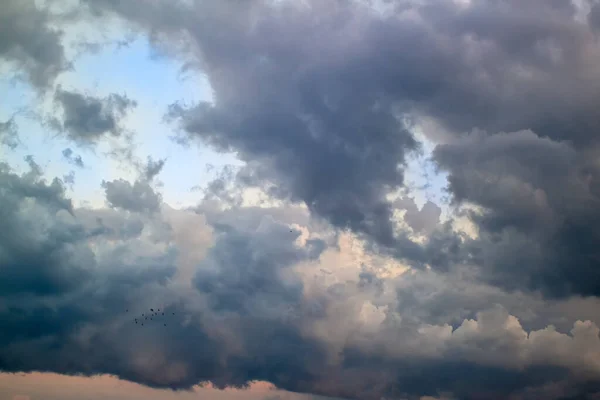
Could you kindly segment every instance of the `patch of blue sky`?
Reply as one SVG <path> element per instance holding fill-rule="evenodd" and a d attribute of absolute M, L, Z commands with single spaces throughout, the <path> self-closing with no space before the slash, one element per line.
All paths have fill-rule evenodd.
<path fill-rule="evenodd" d="M 412 132 L 422 145 L 422 151 L 419 155 L 414 154 L 408 157 L 405 173 L 405 183 L 410 189 L 410 196 L 414 198 L 418 206 L 421 207 L 428 201 L 432 201 L 442 208 L 442 219 L 449 218 L 449 210 L 446 191 L 447 181 L 447 176 L 445 173 L 436 171 L 435 164 L 431 159 L 432 153 L 436 145 L 423 134 L 419 125 L 412 126 Z"/>
<path fill-rule="evenodd" d="M 53 138 L 55 134 L 46 130 L 30 113 L 32 104 L 36 103 L 37 95 L 31 87 L 23 82 L 11 79 L 8 75 L 0 81 L 0 93 L 3 93 L 4 101 L 0 103 L 0 120 L 5 121 L 11 118 L 16 123 L 20 142 L 14 151 L 0 145 L 0 159 L 7 162 L 16 172 L 21 173 L 29 170 L 25 157 L 29 155 L 33 156 L 35 162 L 41 166 L 47 178 L 61 177 L 69 173 L 72 167 L 66 163 L 62 155 L 62 150 L 69 146 L 66 140 L 59 138 Z"/>
<path fill-rule="evenodd" d="M 145 39 L 139 38 L 126 47 L 108 49 L 96 54 L 83 55 L 77 62 L 74 73 L 65 75 L 64 85 L 71 84 L 75 87 L 86 87 L 91 92 L 104 96 L 113 93 L 125 94 L 136 101 L 138 105 L 127 119 L 127 126 L 135 132 L 136 156 L 144 161 L 148 155 L 155 159 L 166 158 L 167 162 L 159 178 L 164 184 L 162 191 L 166 202 L 172 205 L 190 205 L 196 201 L 199 194 L 189 190 L 195 186 L 203 186 L 214 177 L 214 172 L 207 171 L 206 164 L 211 164 L 218 168 L 227 165 L 241 165 L 234 155 L 218 153 L 206 147 L 195 147 L 185 148 L 169 139 L 174 133 L 170 127 L 163 123 L 163 116 L 169 104 L 179 100 L 191 105 L 199 101 L 212 101 L 212 94 L 210 84 L 200 73 L 183 76 L 180 71 L 180 65 L 172 59 L 153 57 L 151 46 Z"/>
<path fill-rule="evenodd" d="M 176 101 L 192 104 L 198 101 L 212 101 L 211 85 L 199 74 L 182 76 L 178 62 L 169 59 L 152 57 L 152 50 L 147 40 L 139 38 L 126 47 L 107 46 L 97 53 L 87 53 L 77 58 L 73 70 L 60 75 L 56 82 L 65 89 L 82 91 L 97 96 L 106 96 L 112 93 L 124 94 L 136 101 L 138 106 L 125 121 L 126 128 L 135 133 L 135 156 L 143 162 L 148 155 L 155 159 L 166 158 L 167 162 L 159 178 L 163 185 L 161 191 L 166 202 L 174 206 L 195 204 L 201 194 L 191 188 L 206 185 L 220 168 L 226 165 L 241 165 L 234 155 L 217 153 L 205 147 L 192 146 L 187 149 L 169 139 L 175 133 L 161 120 L 168 105 Z M 103 202 L 100 184 L 103 179 L 108 180 L 117 178 L 134 179 L 136 174 L 122 170 L 117 163 L 102 154 L 109 149 L 108 143 L 103 143 L 95 149 L 89 148 L 76 148 L 75 144 L 48 131 L 37 122 L 21 116 L 15 116 L 23 145 L 13 152 L 2 149 L 2 158 L 22 171 L 26 170 L 25 155 L 32 154 L 37 163 L 46 168 L 47 177 L 62 176 L 75 169 L 76 176 L 73 194 L 76 200 L 87 200 L 93 206 Z M 0 119 L 6 120 L 22 107 L 30 106 L 35 100 L 35 94 L 30 87 L 24 84 L 6 79 L 0 81 L 0 90 L 6 97 L 0 108 Z M 62 150 L 69 146 L 82 156 L 86 168 L 79 170 L 68 164 L 62 155 Z M 46 98 L 45 112 L 53 112 Z M 215 170 L 207 171 L 206 164 L 215 166 Z"/>

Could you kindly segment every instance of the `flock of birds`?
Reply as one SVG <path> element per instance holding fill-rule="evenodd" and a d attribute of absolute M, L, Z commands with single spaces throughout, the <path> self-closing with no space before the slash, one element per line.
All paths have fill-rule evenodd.
<path fill-rule="evenodd" d="M 162 311 L 160 309 L 156 309 L 150 308 L 150 314 L 142 313 L 140 317 L 136 317 L 134 318 L 135 324 L 140 324 L 138 325 L 144 326 L 144 322 L 145 320 L 148 324 L 148 321 L 154 321 L 154 320 L 165 316 L 165 311 L 160 312 Z M 175 313 L 175 312 L 171 313 L 174 317 Z M 167 324 L 163 322 L 164 326 L 167 326 Z M 129 312 L 128 308 L 125 312 Z"/>
<path fill-rule="evenodd" d="M 165 317 L 165 312 L 163 309 L 162 313 L 158 307 L 156 310 L 152 308 L 149 308 L 150 312 L 149 314 L 143 313 L 139 317 L 135 317 L 134 320 L 135 324 L 140 324 L 138 325 L 144 326 L 144 322 L 145 320 L 147 324 L 150 321 L 154 321 L 155 318 Z M 167 326 L 167 323 L 163 323 L 164 326 Z M 173 317 L 175 314 L 175 312 L 172 312 Z M 129 311 L 127 308 L 126 310 L 127 314 Z M 294 230 L 290 230 L 291 233 Z"/>

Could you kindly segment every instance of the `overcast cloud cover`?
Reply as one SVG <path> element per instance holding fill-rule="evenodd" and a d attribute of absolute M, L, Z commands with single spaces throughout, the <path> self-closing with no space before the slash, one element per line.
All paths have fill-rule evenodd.
<path fill-rule="evenodd" d="M 207 398 L 291 399 L 328 397 L 350 399 L 600 399 L 600 2 L 593 0 L 390 0 L 386 1 L 162 0 L 0 0 L 0 71 L 8 95 L 0 110 L 0 380 L 7 386 L 12 373 L 32 373 L 0 391 L 6 398 L 54 400 L 52 384 L 72 375 L 129 381 L 101 397 L 98 380 L 83 377 L 61 400 L 85 391 L 89 399 L 190 399 L 190 390 Z M 169 316 L 168 323 L 135 324 L 133 318 L 159 307 Z M 145 42 L 151 55 L 136 65 L 120 61 L 117 54 L 133 54 Z M 167 76 L 152 70 L 169 64 L 184 80 L 167 88 Z M 171 201 L 182 184 L 189 189 L 186 206 Z M 36 393 L 32 381 L 48 389 Z"/>

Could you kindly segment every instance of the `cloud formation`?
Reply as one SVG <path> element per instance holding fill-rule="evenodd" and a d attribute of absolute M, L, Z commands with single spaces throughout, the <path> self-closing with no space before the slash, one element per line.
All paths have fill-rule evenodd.
<path fill-rule="evenodd" d="M 103 135 L 108 134 L 119 137 L 123 132 L 123 128 L 120 124 L 121 119 L 125 117 L 130 110 L 137 106 L 136 102 L 122 95 L 112 94 L 104 98 L 98 98 L 72 91 L 65 90 L 58 88 L 55 94 L 55 101 L 63 110 L 63 119 L 52 123 L 60 128 L 69 138 L 78 143 L 94 143 Z"/>
<path fill-rule="evenodd" d="M 449 187 L 456 202 L 469 202 L 482 207 L 483 211 L 470 215 L 480 228 L 480 239 L 473 244 L 476 254 L 474 261 L 482 267 L 482 273 L 494 283 L 513 289 L 517 287 L 542 290 L 551 296 L 567 296 L 574 293 L 587 296 L 600 294 L 598 260 L 600 256 L 595 245 L 600 236 L 598 225 L 600 218 L 598 181 L 600 170 L 595 160 L 597 151 L 579 152 L 571 144 L 537 136 L 532 131 L 521 131 L 508 134 L 486 135 L 475 134 L 452 144 L 437 147 L 435 156 L 440 166 L 449 171 Z"/>
<path fill-rule="evenodd" d="M 213 232 L 204 257 L 197 267 L 191 286 L 182 286 L 174 280 L 185 244 L 179 240 L 173 218 L 166 214 L 149 217 L 145 213 L 72 208 L 59 181 L 49 184 L 43 181 L 32 160 L 32 171 L 20 176 L 3 169 L 2 206 L 13 217 L 4 219 L 2 245 L 2 283 L 3 316 L 8 328 L 2 331 L 3 348 L 0 352 L 0 365 L 4 371 L 50 371 L 68 374 L 111 374 L 154 387 L 187 388 L 207 379 L 218 387 L 239 386 L 253 380 L 270 381 L 282 389 L 349 398 L 408 397 L 450 392 L 459 397 L 474 398 L 476 392 L 503 397 L 556 381 L 577 392 L 577 384 L 593 381 L 600 374 L 598 326 L 593 322 L 574 319 L 568 334 L 547 326 L 526 331 L 516 317 L 487 297 L 492 293 L 507 305 L 510 295 L 490 288 L 482 292 L 475 284 L 456 280 L 467 289 L 449 290 L 437 300 L 437 311 L 420 286 L 441 284 L 417 273 L 414 280 L 405 275 L 395 279 L 382 278 L 359 267 L 349 266 L 351 274 L 347 280 L 328 281 L 328 274 L 317 280 L 306 280 L 300 271 L 330 267 L 337 276 L 336 264 L 326 264 L 325 252 L 340 254 L 338 250 L 325 248 L 319 238 L 302 238 L 300 232 L 279 221 L 269 209 L 257 210 L 244 218 L 239 214 L 228 223 L 226 218 L 209 226 L 195 228 Z M 158 303 L 167 313 L 176 312 L 167 326 L 136 326 L 125 309 L 138 313 Z M 525 313 L 524 303 L 538 312 L 549 305 L 526 296 L 513 304 L 513 313 Z M 463 298 L 463 307 L 472 306 L 471 313 L 456 313 L 456 301 Z M 493 381 L 472 378 L 492 375 Z"/>
<path fill-rule="evenodd" d="M 134 164 L 138 176 L 104 178 L 102 186 L 106 207 L 77 206 L 60 179 L 51 180 L 32 156 L 26 159 L 30 170 L 21 174 L 7 164 L 0 165 L 0 320 L 7 323 L 0 336 L 0 370 L 7 372 L 49 371 L 64 374 L 109 374 L 155 388 L 187 389 L 203 381 L 224 389 L 260 379 L 285 390 L 352 399 L 532 399 L 592 399 L 600 393 L 599 244 L 600 240 L 600 146 L 596 132 L 600 99 L 597 3 L 543 1 L 390 1 L 385 12 L 364 2 L 180 1 L 125 2 L 85 0 L 68 17 L 95 30 L 114 17 L 149 40 L 154 49 L 208 76 L 215 98 L 189 106 L 177 101 L 164 111 L 181 133 L 223 152 L 234 152 L 245 165 L 208 183 L 205 197 L 194 209 L 176 209 L 165 203 L 155 178 L 165 170 L 165 157 Z M 100 143 L 127 130 L 126 115 L 138 102 L 116 93 L 103 98 L 57 87 L 53 99 L 62 111 L 55 123 L 73 143 L 62 155 L 77 165 L 76 147 Z M 1 25 L 0 56 L 5 60 L 29 60 L 26 70 L 33 85 L 49 84 L 63 68 L 60 35 L 49 27 L 49 11 L 8 3 L 9 12 L 27 22 Z M 450 206 L 426 201 L 421 208 L 404 183 L 408 160 L 428 147 L 423 136 L 434 142 L 431 162 L 446 175 Z M 172 316 L 168 326 L 136 326 L 131 316 L 157 305 Z M 47 47 L 47 53 L 31 52 L 30 39 Z M 257 191 L 270 200 L 249 207 Z M 17 132 L 11 121 L 0 125 L 0 132 Z M 474 226 L 471 232 L 459 231 L 465 220 Z"/>
<path fill-rule="evenodd" d="M 12 118 L 0 123 L 0 144 L 14 150 L 19 144 L 19 139 L 17 131 L 17 127 L 15 122 Z"/>
<path fill-rule="evenodd" d="M 80 168 L 84 168 L 83 158 L 79 155 L 74 155 L 73 150 L 70 148 L 65 148 L 62 152 L 64 158 L 71 164 Z"/>
<path fill-rule="evenodd" d="M 61 41 L 61 32 L 51 27 L 52 17 L 47 10 L 40 9 L 34 3 L 15 0 L 6 0 L 1 6 L 2 12 L 0 16 L 0 61 L 8 62 L 17 72 L 17 76 L 22 75 L 36 87 L 42 89 L 50 87 L 57 75 L 66 70 L 69 66 L 65 56 L 65 51 Z"/>
<path fill-rule="evenodd" d="M 426 249 L 420 248 L 390 223 L 393 207 L 385 195 L 402 184 L 404 156 L 418 146 L 404 118 L 433 118 L 449 132 L 458 134 L 477 128 L 492 133 L 528 129 L 557 141 L 570 140 L 576 151 L 595 144 L 594 128 L 599 122 L 593 105 L 599 101 L 597 70 L 588 61 L 600 59 L 592 27 L 577 20 L 575 4 L 536 1 L 523 8 L 491 1 L 475 1 L 464 7 L 450 1 L 413 3 L 396 1 L 394 14 L 382 17 L 362 2 L 332 5 L 253 1 L 243 6 L 229 1 L 210 6 L 200 2 L 178 3 L 167 12 L 162 3 L 155 3 L 143 12 L 129 7 L 89 0 L 90 8 L 98 14 L 115 12 L 139 27 L 158 32 L 157 43 L 177 49 L 176 43 L 192 43 L 180 48 L 181 57 L 197 59 L 210 81 L 215 93 L 214 105 L 208 103 L 189 108 L 174 104 L 168 112 L 190 136 L 198 136 L 217 149 L 237 151 L 242 159 L 249 162 L 242 180 L 247 184 L 260 186 L 275 196 L 300 201 L 336 226 L 366 235 L 380 246 L 393 248 L 392 253 L 421 265 L 430 261 Z M 594 288 L 579 292 L 590 295 Z"/>

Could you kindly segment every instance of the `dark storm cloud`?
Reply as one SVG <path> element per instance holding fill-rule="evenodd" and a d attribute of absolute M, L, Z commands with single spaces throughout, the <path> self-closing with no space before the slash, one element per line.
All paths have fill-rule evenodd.
<path fill-rule="evenodd" d="M 105 191 L 107 203 L 111 206 L 134 212 L 154 212 L 158 211 L 162 202 L 162 196 L 153 189 L 147 181 L 136 180 L 133 184 L 123 179 L 118 179 L 111 181 L 103 181 L 102 186 Z"/>
<path fill-rule="evenodd" d="M 84 164 L 82 159 L 80 155 L 75 155 L 73 154 L 73 150 L 69 148 L 65 148 L 62 152 L 63 157 L 71 164 L 76 166 L 80 168 L 84 168 Z"/>
<path fill-rule="evenodd" d="M 595 144 L 594 128 L 600 124 L 595 105 L 600 103 L 600 76 L 594 62 L 600 61 L 600 50 L 588 25 L 575 21 L 576 7 L 566 2 L 534 1 L 520 7 L 517 2 L 474 1 L 467 7 L 450 1 L 396 2 L 396 16 L 382 17 L 358 3 L 320 3 L 262 2 L 178 3 L 167 10 L 161 2 L 139 11 L 124 4 L 87 0 L 96 15 L 115 12 L 153 33 L 154 44 L 178 52 L 186 61 L 195 56 L 214 89 L 214 104 L 203 103 L 191 108 L 174 104 L 168 114 L 179 122 L 184 131 L 220 150 L 234 151 L 249 164 L 244 173 L 244 184 L 261 186 L 271 195 L 304 202 L 310 209 L 339 228 L 348 228 L 371 239 L 379 248 L 420 265 L 431 262 L 426 250 L 395 229 L 390 221 L 393 207 L 384 195 L 403 184 L 402 166 L 405 154 L 418 146 L 401 117 L 431 118 L 450 132 L 458 133 L 478 128 L 491 132 L 531 129 L 555 139 L 570 139 L 576 149 Z M 437 258 L 444 264 L 450 263 L 439 250 Z"/>
<path fill-rule="evenodd" d="M 208 298 L 229 300 L 221 296 L 227 292 L 234 300 L 236 293 L 250 303 L 231 304 L 228 315 L 211 315 L 211 310 L 223 311 L 211 306 L 199 314 L 193 307 L 194 297 L 183 303 L 177 287 L 165 287 L 174 272 L 175 249 L 161 247 L 171 241 L 167 231 L 166 241 L 148 242 L 142 238 L 141 229 L 164 229 L 162 224 L 147 220 L 145 224 L 132 216 L 112 210 L 75 210 L 76 218 L 58 213 L 53 205 L 63 203 L 64 189 L 46 186 L 37 172 L 19 177 L 3 166 L 0 202 L 5 213 L 0 233 L 0 260 L 2 283 L 0 316 L 4 322 L 1 338 L 0 369 L 9 372 L 38 370 L 70 374 L 114 373 L 122 378 L 156 387 L 188 388 L 202 381 L 211 380 L 216 386 L 243 385 L 254 379 L 270 380 L 292 388 L 298 385 L 296 378 L 311 379 L 310 365 L 323 365 L 323 345 L 301 336 L 297 326 L 287 324 L 281 319 L 287 309 L 280 300 L 290 296 L 284 289 L 295 286 L 295 302 L 301 301 L 301 285 L 283 286 L 278 269 L 312 256 L 310 249 L 302 250 L 292 244 L 298 235 L 289 235 L 289 228 L 266 217 L 254 233 L 222 232 L 209 260 L 201 268 L 195 283 Z M 161 331 L 151 326 L 142 328 L 124 315 L 124 308 L 142 310 L 162 298 L 168 305 L 164 308 L 167 314 L 177 313 Z M 235 281 L 235 271 L 249 258 L 257 257 L 241 278 Z M 265 299 L 285 309 L 267 313 L 263 303 Z M 232 338 L 238 345 L 238 351 L 228 347 Z M 240 251 L 235 247 L 242 242 L 251 243 Z M 153 362 L 157 355 L 167 361 Z M 213 275 L 210 267 L 218 267 Z"/>
<path fill-rule="evenodd" d="M 164 285 L 174 272 L 174 250 L 168 246 L 157 253 L 140 238 L 139 232 L 106 230 L 115 226 L 100 214 L 94 217 L 78 219 L 77 214 L 94 214 L 92 210 L 73 210 L 59 182 L 55 180 L 50 184 L 41 179 L 38 167 L 30 160 L 32 171 L 21 176 L 12 173 L 4 163 L 0 171 L 0 200 L 2 213 L 0 232 L 0 317 L 4 323 L 0 335 L 3 345 L 0 351 L 0 369 L 7 371 L 29 371 L 33 370 L 91 374 L 103 372 L 112 361 L 119 358 L 117 345 L 101 346 L 115 340 L 120 332 L 110 332 L 110 327 L 101 325 L 109 321 L 117 320 L 122 307 L 136 301 L 142 287 L 149 291 L 155 285 Z M 85 330 L 90 327 L 101 329 L 84 340 Z M 89 364 L 78 356 L 82 351 L 95 360 Z M 110 354 L 103 360 L 98 348 L 106 349 Z M 112 368 L 121 368 L 118 361 Z M 116 222 L 128 220 L 122 216 Z"/>
<path fill-rule="evenodd" d="M 137 106 L 136 102 L 122 95 L 112 94 L 104 98 L 99 98 L 58 88 L 55 94 L 55 101 L 61 106 L 63 113 L 62 121 L 57 121 L 53 123 L 59 127 L 73 140 L 79 143 L 93 143 L 103 135 L 108 134 L 119 137 L 123 132 L 123 128 L 120 123 L 129 111 Z"/>
<path fill-rule="evenodd" d="M 277 314 L 283 314 L 299 304 L 302 298 L 302 283 L 298 281 L 286 283 L 281 274 L 282 269 L 308 259 L 318 259 L 324 247 L 321 241 L 315 241 L 315 245 L 310 242 L 306 248 L 298 248 L 292 241 L 298 236 L 291 232 L 288 226 L 277 223 L 272 219 L 262 218 L 255 235 L 251 237 L 228 225 L 219 225 L 220 236 L 201 265 L 194 281 L 197 288 L 207 296 L 209 304 L 216 311 L 233 311 L 244 314 L 250 313 L 264 316 L 272 312 L 269 308 L 273 307 Z"/>
<path fill-rule="evenodd" d="M 588 21 L 593 30 L 597 32 L 598 33 L 600 33 L 600 3 L 594 3 L 591 8 L 590 12 L 588 15 Z"/>
<path fill-rule="evenodd" d="M 17 72 L 17 75 L 23 74 L 33 85 L 39 88 L 47 88 L 58 74 L 68 68 L 68 64 L 65 58 L 64 49 L 61 43 L 61 32 L 50 27 L 51 18 L 46 11 L 38 8 L 34 2 L 25 2 L 17 0 L 5 0 L 0 6 L 0 61 L 9 62 Z"/>
<path fill-rule="evenodd" d="M 223 150 L 236 150 L 242 159 L 255 162 L 250 175 L 258 186 L 271 181 L 277 185 L 274 194 L 306 203 L 311 210 L 325 217 L 337 227 L 348 228 L 373 238 L 381 245 L 393 246 L 396 241 L 390 221 L 392 209 L 385 197 L 388 188 L 402 185 L 404 152 L 416 148 L 416 142 L 393 111 L 393 104 L 384 94 L 382 82 L 372 78 L 383 60 L 375 58 L 372 68 L 362 60 L 376 54 L 354 54 L 353 49 L 343 43 L 342 35 L 362 27 L 343 27 L 339 33 L 329 27 L 337 15 L 322 15 L 328 22 L 321 25 L 323 30 L 306 35 L 298 32 L 311 32 L 318 15 L 286 7 L 282 10 L 264 9 L 265 15 L 254 29 L 250 29 L 251 18 L 237 14 L 242 12 L 228 3 L 222 6 L 226 14 L 234 14 L 235 18 L 222 20 L 217 16 L 207 18 L 213 10 L 194 10 L 200 15 L 206 11 L 207 20 L 189 27 L 189 32 L 201 48 L 208 75 L 215 90 L 216 102 L 214 106 L 206 104 L 190 109 L 174 105 L 170 110 L 170 117 L 179 119 L 184 130 Z M 221 43 L 211 38 L 209 26 L 218 25 L 229 26 Z M 323 48 L 310 46 L 321 35 L 334 37 L 335 43 L 322 42 Z M 301 51 L 289 51 L 284 49 L 305 49 Z"/>
<path fill-rule="evenodd" d="M 18 292 L 29 292 L 37 294 L 48 294 L 59 293 L 73 287 L 86 278 L 86 274 L 80 265 L 89 262 L 90 254 L 81 243 L 85 238 L 78 226 L 67 223 L 66 218 L 72 209 L 70 201 L 64 197 L 64 189 L 60 181 L 56 180 L 49 184 L 40 180 L 34 169 L 29 175 L 22 178 L 12 173 L 6 164 L 1 164 L 0 169 L 0 200 L 2 204 L 2 216 L 0 224 L 0 291 L 7 294 Z M 44 226 L 43 219 L 45 209 L 26 201 L 33 198 L 53 212 L 67 214 Z M 40 220 L 40 225 L 32 227 L 30 222 Z"/>
<path fill-rule="evenodd" d="M 448 319 L 434 313 L 428 316 L 419 310 L 418 303 L 429 296 L 407 283 L 402 292 L 415 291 L 412 306 L 403 300 L 406 322 L 397 323 L 396 309 L 388 308 L 382 325 L 364 334 L 362 326 L 351 323 L 366 296 L 385 305 L 386 280 L 366 272 L 346 282 L 326 283 L 310 296 L 293 265 L 314 260 L 325 247 L 312 238 L 305 247 L 296 244 L 300 233 L 268 209 L 241 210 L 237 219 L 233 209 L 219 221 L 216 213 L 211 216 L 215 242 L 198 266 L 192 289 L 176 285 L 171 280 L 177 268 L 177 249 L 172 229 L 161 215 L 150 216 L 113 210 L 72 209 L 60 183 L 43 183 L 39 166 L 29 159 L 32 171 L 20 176 L 3 167 L 0 199 L 4 213 L 0 238 L 0 282 L 9 282 L 0 292 L 2 322 L 0 369 L 9 372 L 46 371 L 89 375 L 105 373 L 154 387 L 184 389 L 207 379 L 218 387 L 241 386 L 253 380 L 265 380 L 287 390 L 360 399 L 378 399 L 383 396 L 413 398 L 447 392 L 469 399 L 484 393 L 502 398 L 558 381 L 580 394 L 580 383 L 598 376 L 597 366 L 583 356 L 600 350 L 597 328 L 590 322 L 576 322 L 572 334 L 562 334 L 545 327 L 527 333 L 506 310 L 481 303 L 484 313 L 474 307 L 471 314 L 457 313 L 454 332 L 443 325 Z M 137 326 L 123 309 L 141 313 L 157 303 L 172 317 L 167 326 Z M 458 292 L 480 298 L 472 291 L 457 288 L 444 294 L 453 308 L 462 298 Z M 578 380 L 570 376 L 584 370 L 589 378 Z M 337 334 L 317 335 L 323 328 Z M 444 292 L 436 296 L 443 303 Z"/>
<path fill-rule="evenodd" d="M 154 45 L 200 63 L 215 90 L 215 103 L 186 108 L 175 104 L 169 111 L 189 135 L 198 136 L 218 149 L 235 151 L 250 164 L 242 175 L 247 185 L 257 185 L 278 196 L 307 203 L 310 210 L 341 228 L 349 228 L 402 257 L 429 264 L 443 283 L 449 274 L 462 272 L 461 279 L 480 278 L 507 289 L 538 288 L 553 296 L 569 293 L 594 294 L 598 288 L 596 267 L 598 175 L 595 127 L 598 121 L 598 50 L 589 26 L 573 20 L 574 8 L 567 2 L 472 1 L 466 8 L 446 0 L 403 4 L 403 14 L 384 19 L 353 3 L 311 2 L 311 7 L 285 2 L 148 2 L 142 7 L 130 2 L 87 0 L 97 17 L 113 10 L 151 33 Z M 597 361 L 600 348 L 597 325 L 589 321 L 567 321 L 571 332 L 560 332 L 532 318 L 526 330 L 513 315 L 527 312 L 505 299 L 513 294 L 497 289 L 490 298 L 468 286 L 445 290 L 419 281 L 390 289 L 386 280 L 364 271 L 360 277 L 310 285 L 297 279 L 294 261 L 308 262 L 323 250 L 323 242 L 312 242 L 313 250 L 295 245 L 299 232 L 269 220 L 261 209 L 205 213 L 217 241 L 199 267 L 191 291 L 167 284 L 174 271 L 172 232 L 147 214 L 132 216 L 120 210 L 157 210 L 161 202 L 146 180 L 106 182 L 107 201 L 117 209 L 64 226 L 55 209 L 68 208 L 60 184 L 42 184 L 32 178 L 39 167 L 28 177 L 6 174 L 6 196 L 14 197 L 4 236 L 13 231 L 30 240 L 36 232 L 51 233 L 46 242 L 5 237 L 7 258 L 8 271 L 30 280 L 17 257 L 42 253 L 26 246 L 40 242 L 52 251 L 46 260 L 74 270 L 74 276 L 27 258 L 23 264 L 41 272 L 30 275 L 54 289 L 30 293 L 32 303 L 18 303 L 18 297 L 9 298 L 10 331 L 1 339 L 0 369 L 12 371 L 49 370 L 65 373 L 107 373 L 155 387 L 187 388 L 206 379 L 222 387 L 261 378 L 289 390 L 355 398 L 438 396 L 445 391 L 465 399 L 539 396 L 549 399 L 587 394 L 600 379 Z M 423 245 L 394 234 L 390 219 L 394 207 L 384 195 L 401 186 L 404 155 L 418 146 L 399 118 L 404 112 L 432 118 L 453 134 L 479 127 L 490 134 L 468 137 L 438 148 L 434 158 L 450 174 L 449 187 L 457 203 L 470 202 L 483 207 L 483 214 L 471 216 L 481 230 L 474 240 L 455 234 L 448 223 L 436 228 Z M 138 330 L 114 311 L 147 303 L 150 298 L 173 299 L 168 307 L 180 307 L 172 330 Z M 409 225 L 423 231 L 435 221 L 406 205 Z M 382 323 L 356 321 L 367 301 L 377 305 L 372 312 Z M 22 198 L 35 198 L 44 218 L 30 212 Z M 219 182 L 211 189 L 219 195 L 228 193 Z M 490 304 L 494 299 L 507 303 L 508 310 Z M 80 268 L 87 284 L 75 284 Z M 472 270 L 452 268 L 467 261 Z M 12 229 L 11 221 L 28 228 Z M 493 136 L 501 130 L 517 133 Z"/>
<path fill-rule="evenodd" d="M 600 168 L 595 160 L 599 152 L 593 151 L 589 154 L 579 152 L 570 144 L 540 137 L 529 130 L 514 133 L 494 135 L 476 134 L 455 143 L 438 147 L 434 155 L 440 166 L 449 172 L 449 188 L 457 203 L 468 202 L 481 206 L 484 210 L 471 216 L 480 228 L 480 238 L 472 243 L 475 263 L 481 266 L 481 274 L 488 280 L 505 288 L 538 289 L 551 296 L 567 296 L 573 293 L 596 296 L 600 294 L 600 271 L 598 264 L 600 253 L 596 244 L 600 238 Z"/>

